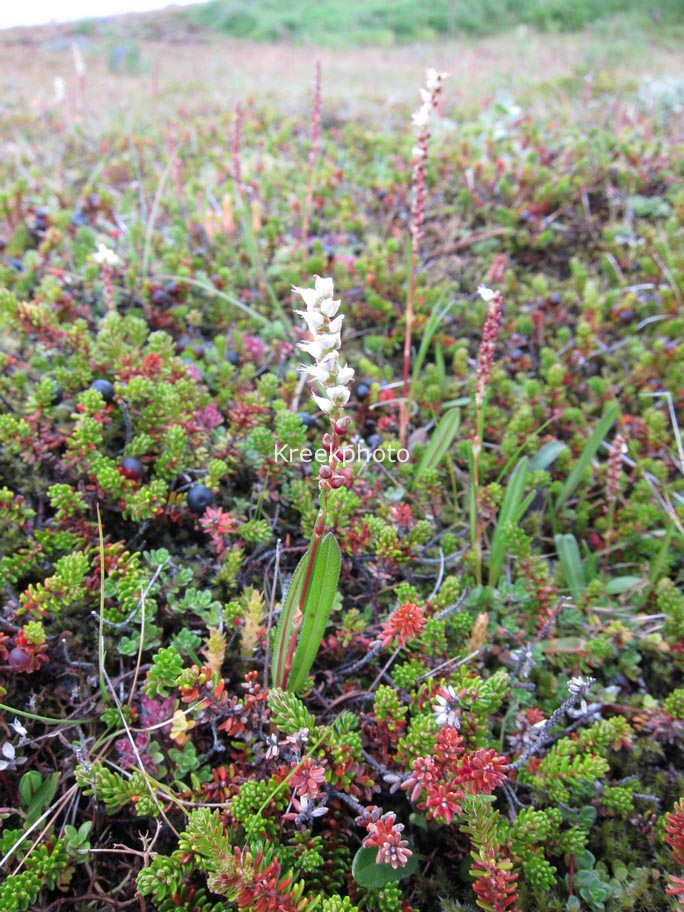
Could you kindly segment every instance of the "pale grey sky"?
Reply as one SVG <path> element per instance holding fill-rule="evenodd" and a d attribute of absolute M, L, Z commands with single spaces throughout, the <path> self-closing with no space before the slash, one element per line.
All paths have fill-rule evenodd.
<path fill-rule="evenodd" d="M 80 19 L 106 16 L 121 13 L 161 9 L 170 5 L 185 6 L 199 2 L 199 0 L 24 0 L 16 5 L 6 0 L 0 0 L 0 30 L 23 25 L 33 25 L 56 21 L 62 22 Z"/>

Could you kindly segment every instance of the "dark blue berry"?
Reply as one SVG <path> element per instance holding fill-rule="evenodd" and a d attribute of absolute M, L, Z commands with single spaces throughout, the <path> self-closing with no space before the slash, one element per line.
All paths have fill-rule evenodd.
<path fill-rule="evenodd" d="M 131 456 L 127 456 L 122 459 L 119 468 L 120 473 L 126 478 L 130 480 L 139 481 L 144 477 L 145 471 L 143 463 L 137 458 Z"/>
<path fill-rule="evenodd" d="M 162 307 L 168 303 L 168 298 L 167 294 L 165 290 L 161 288 L 157 288 L 151 293 L 150 298 L 152 304 L 156 306 Z"/>
<path fill-rule="evenodd" d="M 360 400 L 364 400 L 368 397 L 370 392 L 370 385 L 364 382 L 361 382 L 356 384 L 353 391 L 356 398 Z"/>
<path fill-rule="evenodd" d="M 53 386 L 53 391 L 50 400 L 50 405 L 59 405 L 63 401 L 64 395 L 62 388 L 56 383 Z"/>
<path fill-rule="evenodd" d="M 194 513 L 198 515 L 202 515 L 208 507 L 213 505 L 215 501 L 214 495 L 206 485 L 196 484 L 187 492 L 187 498 L 188 508 Z"/>
<path fill-rule="evenodd" d="M 98 391 L 106 403 L 110 403 L 114 400 L 115 394 L 114 386 L 110 381 L 103 379 L 96 379 L 90 384 L 90 388 Z"/>
<path fill-rule="evenodd" d="M 377 449 L 382 445 L 383 439 L 380 434 L 371 434 L 367 439 L 367 445 L 370 450 L 373 451 Z"/>
<path fill-rule="evenodd" d="M 316 417 L 308 413 L 304 412 L 299 412 L 298 416 L 306 428 L 312 428 L 318 426 L 318 421 Z"/>
<path fill-rule="evenodd" d="M 232 365 L 236 367 L 240 365 L 240 356 L 238 352 L 233 349 L 228 349 L 225 356 L 227 361 Z"/>

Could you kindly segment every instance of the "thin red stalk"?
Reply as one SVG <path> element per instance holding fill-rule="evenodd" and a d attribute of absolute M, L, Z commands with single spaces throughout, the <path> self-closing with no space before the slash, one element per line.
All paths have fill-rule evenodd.
<path fill-rule="evenodd" d="M 235 109 L 235 120 L 232 138 L 232 160 L 233 178 L 238 189 L 241 190 L 242 186 L 242 181 L 240 157 L 242 134 L 243 113 L 241 103 L 238 99 Z"/>
<path fill-rule="evenodd" d="M 412 329 L 414 318 L 415 279 L 418 250 L 418 237 L 414 234 L 412 240 L 408 296 L 406 312 L 406 323 L 403 360 L 403 379 L 402 400 L 400 404 L 400 446 L 405 448 L 408 425 L 408 414 L 410 405 L 409 398 L 409 380 L 411 356 Z"/>
<path fill-rule="evenodd" d="M 322 105 L 322 81 L 320 60 L 315 60 L 314 93 L 310 137 L 310 144 L 308 160 L 309 169 L 308 180 L 303 212 L 302 233 L 302 243 L 305 248 L 308 242 L 313 196 L 314 175 L 319 149 L 321 113 Z"/>

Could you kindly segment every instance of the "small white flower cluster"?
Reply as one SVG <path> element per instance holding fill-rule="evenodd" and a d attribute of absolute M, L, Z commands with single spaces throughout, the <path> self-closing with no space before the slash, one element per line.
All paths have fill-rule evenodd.
<path fill-rule="evenodd" d="M 460 730 L 460 704 L 459 697 L 455 689 L 450 685 L 445 685 L 437 692 L 433 706 L 433 710 L 437 724 L 441 726 L 453 727 Z"/>
<path fill-rule="evenodd" d="M 90 256 L 94 262 L 101 266 L 106 266 L 113 268 L 120 264 L 120 259 L 112 250 L 102 243 L 98 243 L 98 250 Z"/>
<path fill-rule="evenodd" d="M 341 331 L 343 316 L 337 314 L 341 301 L 333 299 L 333 279 L 315 276 L 315 287 L 306 289 L 293 286 L 292 290 L 302 298 L 306 306 L 306 311 L 295 310 L 303 318 L 313 338 L 307 342 L 299 343 L 299 348 L 313 358 L 315 364 L 301 368 L 323 387 L 324 394 L 320 396 L 313 393 L 312 397 L 320 409 L 326 414 L 331 415 L 345 406 L 351 395 L 349 385 L 354 376 L 354 370 L 340 361 Z"/>
<path fill-rule="evenodd" d="M 9 740 L 0 745 L 0 772 L 25 763 L 27 758 L 16 756 L 16 748 Z M 19 737 L 19 747 L 23 746 L 26 742 L 27 729 L 16 719 L 9 725 Z"/>
<path fill-rule="evenodd" d="M 436 98 L 442 87 L 442 83 L 447 77 L 447 73 L 439 72 L 433 68 L 429 68 L 426 72 L 426 88 L 420 90 L 422 103 L 420 108 L 412 115 L 412 123 L 419 131 L 426 127 L 429 122 L 432 111 L 436 101 Z"/>
<path fill-rule="evenodd" d="M 580 705 L 583 713 L 586 714 L 588 709 L 585 698 L 587 692 L 595 682 L 595 678 L 589 678 L 585 679 L 580 676 L 574 676 L 568 682 L 568 689 L 571 695 L 575 697 L 579 696 L 581 699 Z"/>

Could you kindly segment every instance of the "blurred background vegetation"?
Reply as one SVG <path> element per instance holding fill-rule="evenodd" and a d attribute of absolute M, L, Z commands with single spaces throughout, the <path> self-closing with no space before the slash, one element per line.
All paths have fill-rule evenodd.
<path fill-rule="evenodd" d="M 669 27 L 684 24 L 684 0 L 532 0 L 382 0 L 288 0 L 212 0 L 189 13 L 197 24 L 238 37 L 270 42 L 284 40 L 328 44 L 388 44 L 435 40 L 440 37 L 479 36 L 498 33 L 519 25 L 529 25 L 543 31 L 576 31 L 594 23 L 627 18 L 635 29 L 657 26 Z"/>

